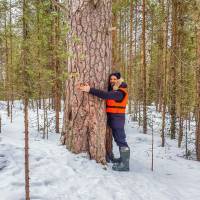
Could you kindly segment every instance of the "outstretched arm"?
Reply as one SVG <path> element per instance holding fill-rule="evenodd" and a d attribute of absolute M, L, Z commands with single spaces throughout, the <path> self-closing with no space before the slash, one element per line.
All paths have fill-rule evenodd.
<path fill-rule="evenodd" d="M 100 98 L 105 99 L 112 99 L 117 101 L 121 101 L 123 98 L 123 93 L 119 91 L 107 91 L 109 92 L 93 88 L 90 88 L 89 93 Z"/>
<path fill-rule="evenodd" d="M 93 95 L 103 99 L 112 99 L 117 101 L 121 101 L 122 100 L 124 95 L 123 94 L 121 91 L 107 91 L 109 92 L 93 88 L 89 88 L 91 87 L 87 84 L 83 84 L 85 85 L 80 85 L 79 89 L 84 92 L 87 92 Z"/>

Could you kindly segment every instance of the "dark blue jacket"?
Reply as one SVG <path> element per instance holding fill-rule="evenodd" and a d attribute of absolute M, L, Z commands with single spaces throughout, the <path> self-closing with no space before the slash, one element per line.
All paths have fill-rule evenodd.
<path fill-rule="evenodd" d="M 108 99 L 112 99 L 116 101 L 121 101 L 124 97 L 124 93 L 122 91 L 118 90 L 103 91 L 98 89 L 92 88 L 91 87 L 89 93 L 93 95 L 106 100 Z M 107 113 L 107 122 L 109 126 L 113 129 L 118 128 L 124 128 L 125 122 L 125 114 L 121 113 Z M 127 88 L 127 84 L 123 82 L 120 86 L 120 87 Z"/>

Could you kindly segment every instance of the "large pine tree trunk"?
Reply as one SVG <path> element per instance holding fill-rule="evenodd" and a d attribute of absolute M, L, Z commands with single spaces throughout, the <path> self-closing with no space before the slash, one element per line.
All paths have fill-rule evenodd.
<path fill-rule="evenodd" d="M 62 140 L 63 142 L 69 150 L 75 153 L 86 152 L 89 154 L 91 159 L 94 159 L 98 162 L 105 163 L 106 145 L 106 123 L 105 102 L 89 94 L 80 92 L 76 89 L 76 85 L 80 84 L 81 82 L 88 83 L 93 87 L 101 89 L 107 89 L 108 77 L 111 67 L 111 55 L 112 51 L 111 46 L 111 0 L 101 0 L 97 1 L 87 0 L 70 0 L 69 3 L 70 12 L 69 14 L 70 18 L 71 32 L 69 36 L 69 49 L 73 55 L 69 60 L 68 65 L 68 73 L 72 76 L 66 82 L 66 95 L 64 113 L 63 129 L 62 133 L 63 135 Z"/>

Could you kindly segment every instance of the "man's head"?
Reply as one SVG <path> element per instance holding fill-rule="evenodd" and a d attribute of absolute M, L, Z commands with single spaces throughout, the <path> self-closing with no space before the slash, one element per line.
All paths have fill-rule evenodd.
<path fill-rule="evenodd" d="M 120 72 L 115 72 L 111 74 L 110 74 L 109 78 L 110 76 L 109 81 L 109 82 L 112 87 L 117 83 L 117 82 L 119 78 L 120 80 L 121 76 Z"/>

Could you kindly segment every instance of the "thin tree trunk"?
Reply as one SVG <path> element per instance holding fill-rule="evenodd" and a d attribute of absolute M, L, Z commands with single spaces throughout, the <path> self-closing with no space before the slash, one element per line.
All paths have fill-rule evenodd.
<path fill-rule="evenodd" d="M 5 23 L 4 27 L 5 31 L 5 51 L 6 59 L 5 57 L 6 73 L 6 93 L 7 109 L 7 116 L 10 117 L 10 97 L 9 90 L 10 86 L 9 85 L 10 81 L 9 74 L 10 76 L 9 63 L 9 53 L 8 38 L 8 34 L 7 19 L 7 11 L 5 14 Z"/>
<path fill-rule="evenodd" d="M 46 118 L 47 120 L 46 112 L 46 108 L 47 110 L 46 105 L 45 98 L 43 98 L 43 139 L 45 139 L 46 131 L 47 126 L 46 125 Z"/>
<path fill-rule="evenodd" d="M 181 145 L 183 137 L 183 130 L 184 118 L 183 120 L 184 114 L 184 110 L 188 108 L 185 108 L 184 105 L 184 85 L 184 67 L 183 62 L 181 62 L 179 63 L 180 67 L 180 79 L 179 88 L 180 93 L 179 102 L 179 126 L 178 143 L 178 147 L 181 147 Z M 178 8 L 179 12 L 178 21 L 179 26 L 178 33 L 177 38 L 178 36 L 178 46 L 182 47 L 180 48 L 178 54 L 179 60 L 183 60 L 183 55 L 184 37 L 183 33 L 184 27 L 184 19 L 183 21 L 184 13 L 184 4 L 179 4 Z"/>
<path fill-rule="evenodd" d="M 171 120 L 170 127 L 171 135 L 171 139 L 175 139 L 176 129 L 176 77 L 177 59 L 177 38 L 177 28 L 178 30 L 177 17 L 178 13 L 177 6 L 177 0 L 172 0 L 172 41 L 171 60 L 171 93 L 171 101 L 170 110 Z"/>
<path fill-rule="evenodd" d="M 197 101 L 196 114 L 196 150 L 197 160 L 200 161 L 200 24 L 197 28 L 197 59 L 198 57 L 197 62 L 196 72 L 197 84 L 197 96 L 196 103 Z"/>
<path fill-rule="evenodd" d="M 147 132 L 147 109 L 146 92 L 146 36 L 145 32 L 146 28 L 146 13 L 145 15 L 146 9 L 146 0 L 143 0 L 142 9 L 142 68 L 143 66 L 142 71 L 143 87 L 143 133 L 146 134 Z"/>
<path fill-rule="evenodd" d="M 39 42 L 41 40 L 41 36 L 40 27 L 41 29 L 40 25 L 41 27 L 40 20 L 40 12 L 41 0 L 37 0 L 37 36 L 38 34 L 37 38 Z M 42 92 L 40 80 L 41 80 L 41 74 L 39 69 L 38 80 L 38 85 L 39 89 L 38 87 L 39 92 L 37 93 L 39 93 L 38 97 L 39 103 L 37 101 L 37 105 L 39 106 L 39 109 L 41 109 L 41 100 Z M 38 57 L 37 62 L 38 68 L 39 68 L 41 64 L 40 63 L 40 48 L 38 48 L 37 53 L 37 59 Z"/>
<path fill-rule="evenodd" d="M 26 200 L 30 200 L 29 177 L 29 140 L 28 115 L 28 80 L 27 63 L 28 65 L 27 56 L 27 45 L 28 33 L 28 29 L 27 16 L 28 18 L 27 0 L 23 0 L 23 43 L 24 43 L 22 51 L 23 65 L 23 71 L 24 89 L 24 117 L 25 135 L 25 186 Z"/>
<path fill-rule="evenodd" d="M 39 113 L 39 104 L 40 100 L 36 100 L 36 104 L 37 116 L 37 129 L 39 133 L 40 131 L 40 126 Z"/>
<path fill-rule="evenodd" d="M 60 84 L 59 77 L 60 67 L 60 63 L 58 55 L 58 50 L 57 45 L 59 45 L 60 35 L 59 37 L 60 29 L 60 24 L 59 13 L 60 11 L 58 7 L 56 6 L 54 6 L 53 9 L 57 14 L 54 18 L 52 24 L 53 30 L 52 38 L 53 36 L 53 56 L 52 54 L 53 60 L 53 65 L 55 73 L 54 93 L 55 104 L 56 120 L 56 133 L 60 133 L 59 128 L 60 119 L 59 119 L 61 95 L 60 94 Z"/>
<path fill-rule="evenodd" d="M 24 102 L 24 117 L 25 133 L 25 186 L 26 196 L 26 200 L 30 200 L 30 194 L 29 190 L 30 192 L 29 186 L 30 188 L 29 183 L 29 137 L 28 122 L 29 124 L 28 119 L 28 99 L 29 98 L 25 97 Z"/>
<path fill-rule="evenodd" d="M 137 97 L 136 96 L 137 92 L 137 88 L 136 86 L 137 80 L 136 82 L 137 78 L 136 72 L 137 66 L 137 62 L 135 59 L 134 67 L 134 71 L 133 76 L 134 74 L 134 80 L 133 80 L 135 87 L 133 87 L 134 93 L 134 120 L 135 121 L 137 120 L 138 112 L 138 106 L 139 102 Z M 134 53 L 136 59 L 137 51 L 137 39 L 138 23 L 138 1 L 136 0 L 135 3 L 135 32 L 134 36 L 135 34 L 134 39 Z"/>
<path fill-rule="evenodd" d="M 128 90 L 129 94 L 129 98 L 128 109 L 128 113 L 131 113 L 132 111 L 132 106 L 131 106 L 133 98 L 133 80 L 132 82 L 133 76 L 132 78 L 133 74 L 132 72 L 133 70 L 133 0 L 131 0 L 130 3 L 130 26 L 129 24 L 130 28 L 130 42 L 129 55 L 128 72 L 128 78 L 129 92 Z"/>
<path fill-rule="evenodd" d="M 116 36 L 118 36 L 117 31 L 117 25 L 118 27 L 117 22 L 118 19 L 117 14 L 118 14 L 117 11 L 113 11 L 112 20 L 112 26 L 114 30 L 113 29 L 112 36 L 112 69 L 113 71 L 117 71 L 118 65 L 119 65 L 118 62 L 118 54 L 119 52 L 117 44 L 118 41 L 117 40 L 118 37 Z M 112 4 L 116 3 L 116 0 L 111 1 L 114 3 Z"/>
<path fill-rule="evenodd" d="M 168 63 L 167 60 L 168 52 L 167 54 L 168 46 L 168 30 L 169 12 L 169 1 L 166 2 L 167 11 L 165 17 L 165 22 L 163 24 L 163 41 L 164 45 L 163 50 L 163 61 L 164 75 L 163 92 L 163 100 L 162 117 L 162 126 L 161 133 L 162 143 L 162 147 L 166 146 L 165 145 L 165 125 L 166 113 L 167 95 L 167 72 L 168 74 L 167 67 Z M 162 8 L 164 11 L 164 1 L 163 4 L 163 8 Z"/>
<path fill-rule="evenodd" d="M 181 146 L 181 145 L 183 137 L 183 125 L 184 121 L 182 117 L 182 115 L 180 115 L 179 120 L 179 132 L 178 145 L 179 149 Z"/>
<path fill-rule="evenodd" d="M 188 157 L 188 118 L 186 118 L 186 127 L 185 140 L 185 153 L 187 159 Z"/>
<path fill-rule="evenodd" d="M 152 129 L 151 133 L 152 131 L 152 151 L 151 164 L 151 169 L 153 172 L 154 168 L 154 130 L 153 126 L 154 122 L 153 119 L 153 115 L 151 120 L 152 124 L 151 126 L 153 127 L 151 127 Z"/>
<path fill-rule="evenodd" d="M 10 77 L 10 85 L 9 89 L 10 93 L 9 91 L 10 94 L 9 95 L 11 98 L 10 113 L 10 119 L 12 124 L 13 118 L 13 113 L 12 111 L 14 98 L 13 93 L 13 74 L 12 76 L 13 72 L 13 47 L 12 32 L 12 7 L 11 0 L 10 1 L 10 5 L 9 20 L 10 29 L 9 31 L 10 33 L 10 37 L 9 35 L 10 39 L 10 72 L 11 70 Z"/>
<path fill-rule="evenodd" d="M 157 65 L 156 72 L 156 110 L 159 112 L 161 112 L 162 102 L 163 84 L 162 80 L 163 70 L 163 59 L 162 61 L 163 53 L 164 53 L 163 50 L 164 45 L 163 36 L 163 24 L 161 20 L 161 23 L 159 27 L 160 29 L 160 31 L 158 31 L 157 41 L 158 43 Z M 164 1 L 160 2 L 161 12 L 161 18 L 163 17 L 164 13 L 164 7 L 163 2 Z"/>

